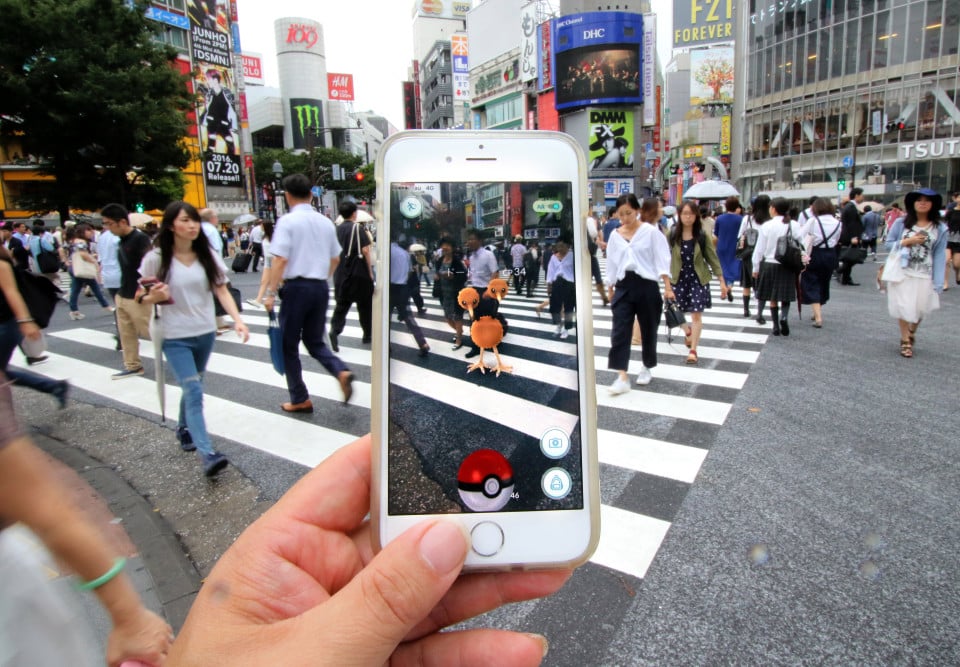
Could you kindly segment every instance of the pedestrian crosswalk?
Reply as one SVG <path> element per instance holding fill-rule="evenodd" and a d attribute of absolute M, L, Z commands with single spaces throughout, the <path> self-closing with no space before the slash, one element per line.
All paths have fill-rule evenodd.
<path fill-rule="evenodd" d="M 596 418 L 603 499 L 601 541 L 592 563 L 641 580 L 662 542 L 689 486 L 693 483 L 718 429 L 724 423 L 753 363 L 757 361 L 770 329 L 742 316 L 742 303 L 729 304 L 719 299 L 719 288 L 714 284 L 714 306 L 705 316 L 699 365 L 683 364 L 687 352 L 680 334 L 669 339 L 661 325 L 658 349 L 660 363 L 653 371 L 653 384 L 614 397 L 606 390 L 616 373 L 606 370 L 612 315 L 594 294 L 593 333 L 598 405 Z M 266 313 L 247 306 L 244 318 L 252 333 L 246 345 L 229 332 L 218 339 L 206 373 L 205 415 L 211 435 L 304 466 L 314 466 L 338 448 L 369 431 L 371 396 L 369 346 L 362 345 L 359 324 L 352 318 L 340 338 L 340 357 L 356 375 L 352 403 L 342 406 L 339 383 L 304 354 L 304 378 L 316 409 L 313 415 L 287 415 L 278 408 L 287 398 L 285 381 L 270 365 Z M 47 331 L 50 361 L 32 371 L 70 380 L 73 386 L 123 408 L 159 415 L 156 385 L 152 378 L 152 345 L 140 344 L 148 375 L 116 382 L 109 377 L 120 366 L 110 317 L 85 319 L 81 325 Z M 533 307 L 546 298 L 542 286 L 530 298 L 509 294 L 500 309 L 511 325 L 501 353 L 520 361 L 508 381 L 520 388 L 540 384 L 571 387 L 574 372 L 561 364 L 545 363 L 550 355 L 573 355 L 576 338 L 557 339 L 547 311 L 538 316 Z M 465 348 L 453 351 L 440 304 L 423 290 L 427 313 L 417 318 L 432 348 L 425 361 L 402 357 L 412 372 L 401 374 L 405 391 L 437 397 L 437 379 L 443 377 L 441 401 L 453 406 L 467 399 L 476 403 L 481 389 L 466 373 Z M 501 426 L 525 433 L 531 411 L 552 410 L 518 389 L 514 400 L 500 403 L 494 418 Z M 394 321 L 391 342 L 413 353 L 417 344 L 402 325 Z M 176 418 L 180 389 L 171 383 L 167 388 L 167 419 Z M 666 498 L 645 498 L 644 490 L 666 486 L 676 490 Z M 629 370 L 633 375 L 640 367 L 640 349 L 634 346 Z M 557 424 L 576 417 L 554 409 Z M 453 364 L 463 364 L 463 373 L 440 372 Z M 538 357 L 524 360 L 522 349 L 536 349 Z"/>

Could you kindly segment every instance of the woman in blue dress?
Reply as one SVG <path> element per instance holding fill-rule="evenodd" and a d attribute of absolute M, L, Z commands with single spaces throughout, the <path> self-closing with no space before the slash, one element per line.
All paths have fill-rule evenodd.
<path fill-rule="evenodd" d="M 721 298 L 727 298 L 728 289 L 715 248 L 703 226 L 698 206 L 693 201 L 684 201 L 679 208 L 679 223 L 674 226 L 670 233 L 671 263 L 671 280 L 677 304 L 684 313 L 689 314 L 690 323 L 684 339 L 689 351 L 686 363 L 695 365 L 698 361 L 697 348 L 702 329 L 702 314 L 704 310 L 712 307 L 709 283 L 713 275 L 719 277 L 721 289 Z"/>
<path fill-rule="evenodd" d="M 738 197 L 732 196 L 725 200 L 725 212 L 716 218 L 714 231 L 717 241 L 716 248 L 724 279 L 728 285 L 732 285 L 741 277 L 741 262 L 736 255 L 742 217 L 740 213 L 742 209 Z M 728 289 L 727 296 L 728 301 L 733 302 L 732 289 Z"/>

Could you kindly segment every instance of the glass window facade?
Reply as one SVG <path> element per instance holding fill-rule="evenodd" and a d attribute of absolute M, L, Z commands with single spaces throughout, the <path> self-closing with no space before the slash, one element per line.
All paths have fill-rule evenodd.
<path fill-rule="evenodd" d="M 854 177 L 857 185 L 916 184 L 944 191 L 960 188 L 960 0 L 747 0 L 745 101 L 741 173 L 747 193 L 770 188 L 770 181 L 787 182 L 793 187 Z"/>

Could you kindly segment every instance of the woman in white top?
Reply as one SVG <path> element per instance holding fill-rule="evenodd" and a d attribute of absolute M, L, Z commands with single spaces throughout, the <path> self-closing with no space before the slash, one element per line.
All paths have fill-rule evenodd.
<path fill-rule="evenodd" d="M 553 323 L 556 327 L 555 336 L 564 339 L 568 338 L 569 332 L 573 327 L 573 314 L 576 304 L 576 293 L 574 279 L 574 265 L 573 256 L 570 252 L 573 240 L 566 234 L 558 238 L 554 245 L 554 252 L 548 265 L 546 280 L 549 299 L 550 311 Z"/>
<path fill-rule="evenodd" d="M 789 336 L 789 328 L 787 319 L 789 306 L 796 298 L 797 282 L 797 274 L 780 264 L 775 258 L 778 239 L 790 232 L 799 242 L 802 238 L 799 225 L 791 221 L 788 214 L 789 204 L 786 199 L 778 197 L 771 201 L 770 212 L 772 219 L 761 226 L 757 242 L 752 258 L 753 276 L 757 283 L 757 297 L 760 302 L 769 301 L 773 325 L 773 336 Z"/>
<path fill-rule="evenodd" d="M 215 311 L 211 291 L 235 323 L 235 330 L 245 343 L 249 337 L 249 333 L 227 288 L 226 267 L 218 253 L 214 253 L 206 237 L 202 232 L 199 212 L 189 203 L 178 201 L 167 206 L 156 241 L 157 247 L 143 258 L 139 271 L 142 284 L 153 278 L 159 281 L 138 292 L 136 298 L 140 303 L 160 304 L 160 325 L 163 338 L 163 352 L 182 389 L 177 434 L 184 451 L 198 450 L 205 475 L 214 476 L 228 464 L 226 457 L 214 450 L 207 432 L 203 412 L 203 374 L 216 337 Z"/>
<path fill-rule="evenodd" d="M 801 229 L 801 236 L 805 239 L 804 256 L 807 265 L 800 275 L 801 291 L 801 303 L 811 305 L 814 316 L 814 328 L 822 328 L 822 307 L 829 299 L 831 278 L 838 265 L 838 245 L 842 224 L 834 216 L 835 206 L 828 198 L 821 197 L 814 200 L 808 210 L 809 214 Z"/>
<path fill-rule="evenodd" d="M 887 237 L 887 244 L 891 252 L 900 256 L 904 275 L 901 281 L 887 281 L 888 311 L 891 316 L 897 319 L 900 331 L 900 355 L 906 358 L 912 358 L 916 332 L 924 316 L 939 308 L 939 294 L 943 288 L 948 228 L 940 219 L 941 195 L 932 189 L 921 189 L 906 194 L 904 207 L 907 214 L 892 225 Z"/>
<path fill-rule="evenodd" d="M 274 223 L 270 221 L 259 220 L 257 221 L 263 228 L 262 249 L 264 260 L 263 269 L 258 293 L 255 299 L 247 299 L 247 302 L 259 308 L 262 307 L 262 300 L 265 294 L 266 289 L 270 283 L 270 270 L 272 267 L 272 256 L 269 252 L 271 242 L 274 228 Z"/>
<path fill-rule="evenodd" d="M 749 237 L 757 235 L 762 224 L 770 220 L 770 198 L 766 195 L 759 195 L 752 200 L 750 214 L 743 217 L 738 233 L 738 255 L 741 255 L 741 273 L 740 280 L 742 288 L 744 309 L 744 317 L 751 317 L 750 310 L 751 291 L 754 287 L 752 253 L 756 243 L 752 246 L 747 242 Z M 757 321 L 761 325 L 766 323 L 763 317 L 765 302 L 758 302 Z M 752 230 L 749 235 L 748 230 Z"/>
<path fill-rule="evenodd" d="M 657 365 L 657 331 L 663 307 L 658 281 L 662 279 L 666 298 L 674 299 L 670 275 L 671 253 L 666 239 L 657 226 L 660 204 L 657 198 L 645 198 L 642 208 L 634 193 L 620 195 L 616 202 L 617 216 L 621 224 L 610 236 L 607 247 L 606 285 L 614 287 L 611 305 L 613 316 L 608 368 L 617 371 L 618 376 L 608 390 L 613 394 L 629 392 L 630 386 L 627 371 L 630 359 L 630 348 L 634 320 L 640 324 L 642 338 L 642 366 L 636 378 L 637 385 L 648 385 L 652 378 L 650 369 Z"/>

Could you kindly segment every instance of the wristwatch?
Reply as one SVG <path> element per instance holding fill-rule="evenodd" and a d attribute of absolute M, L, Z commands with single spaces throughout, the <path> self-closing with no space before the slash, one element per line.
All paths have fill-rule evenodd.
<path fill-rule="evenodd" d="M 265 292 L 266 297 L 275 297 L 278 295 L 276 291 L 268 288 Z"/>

